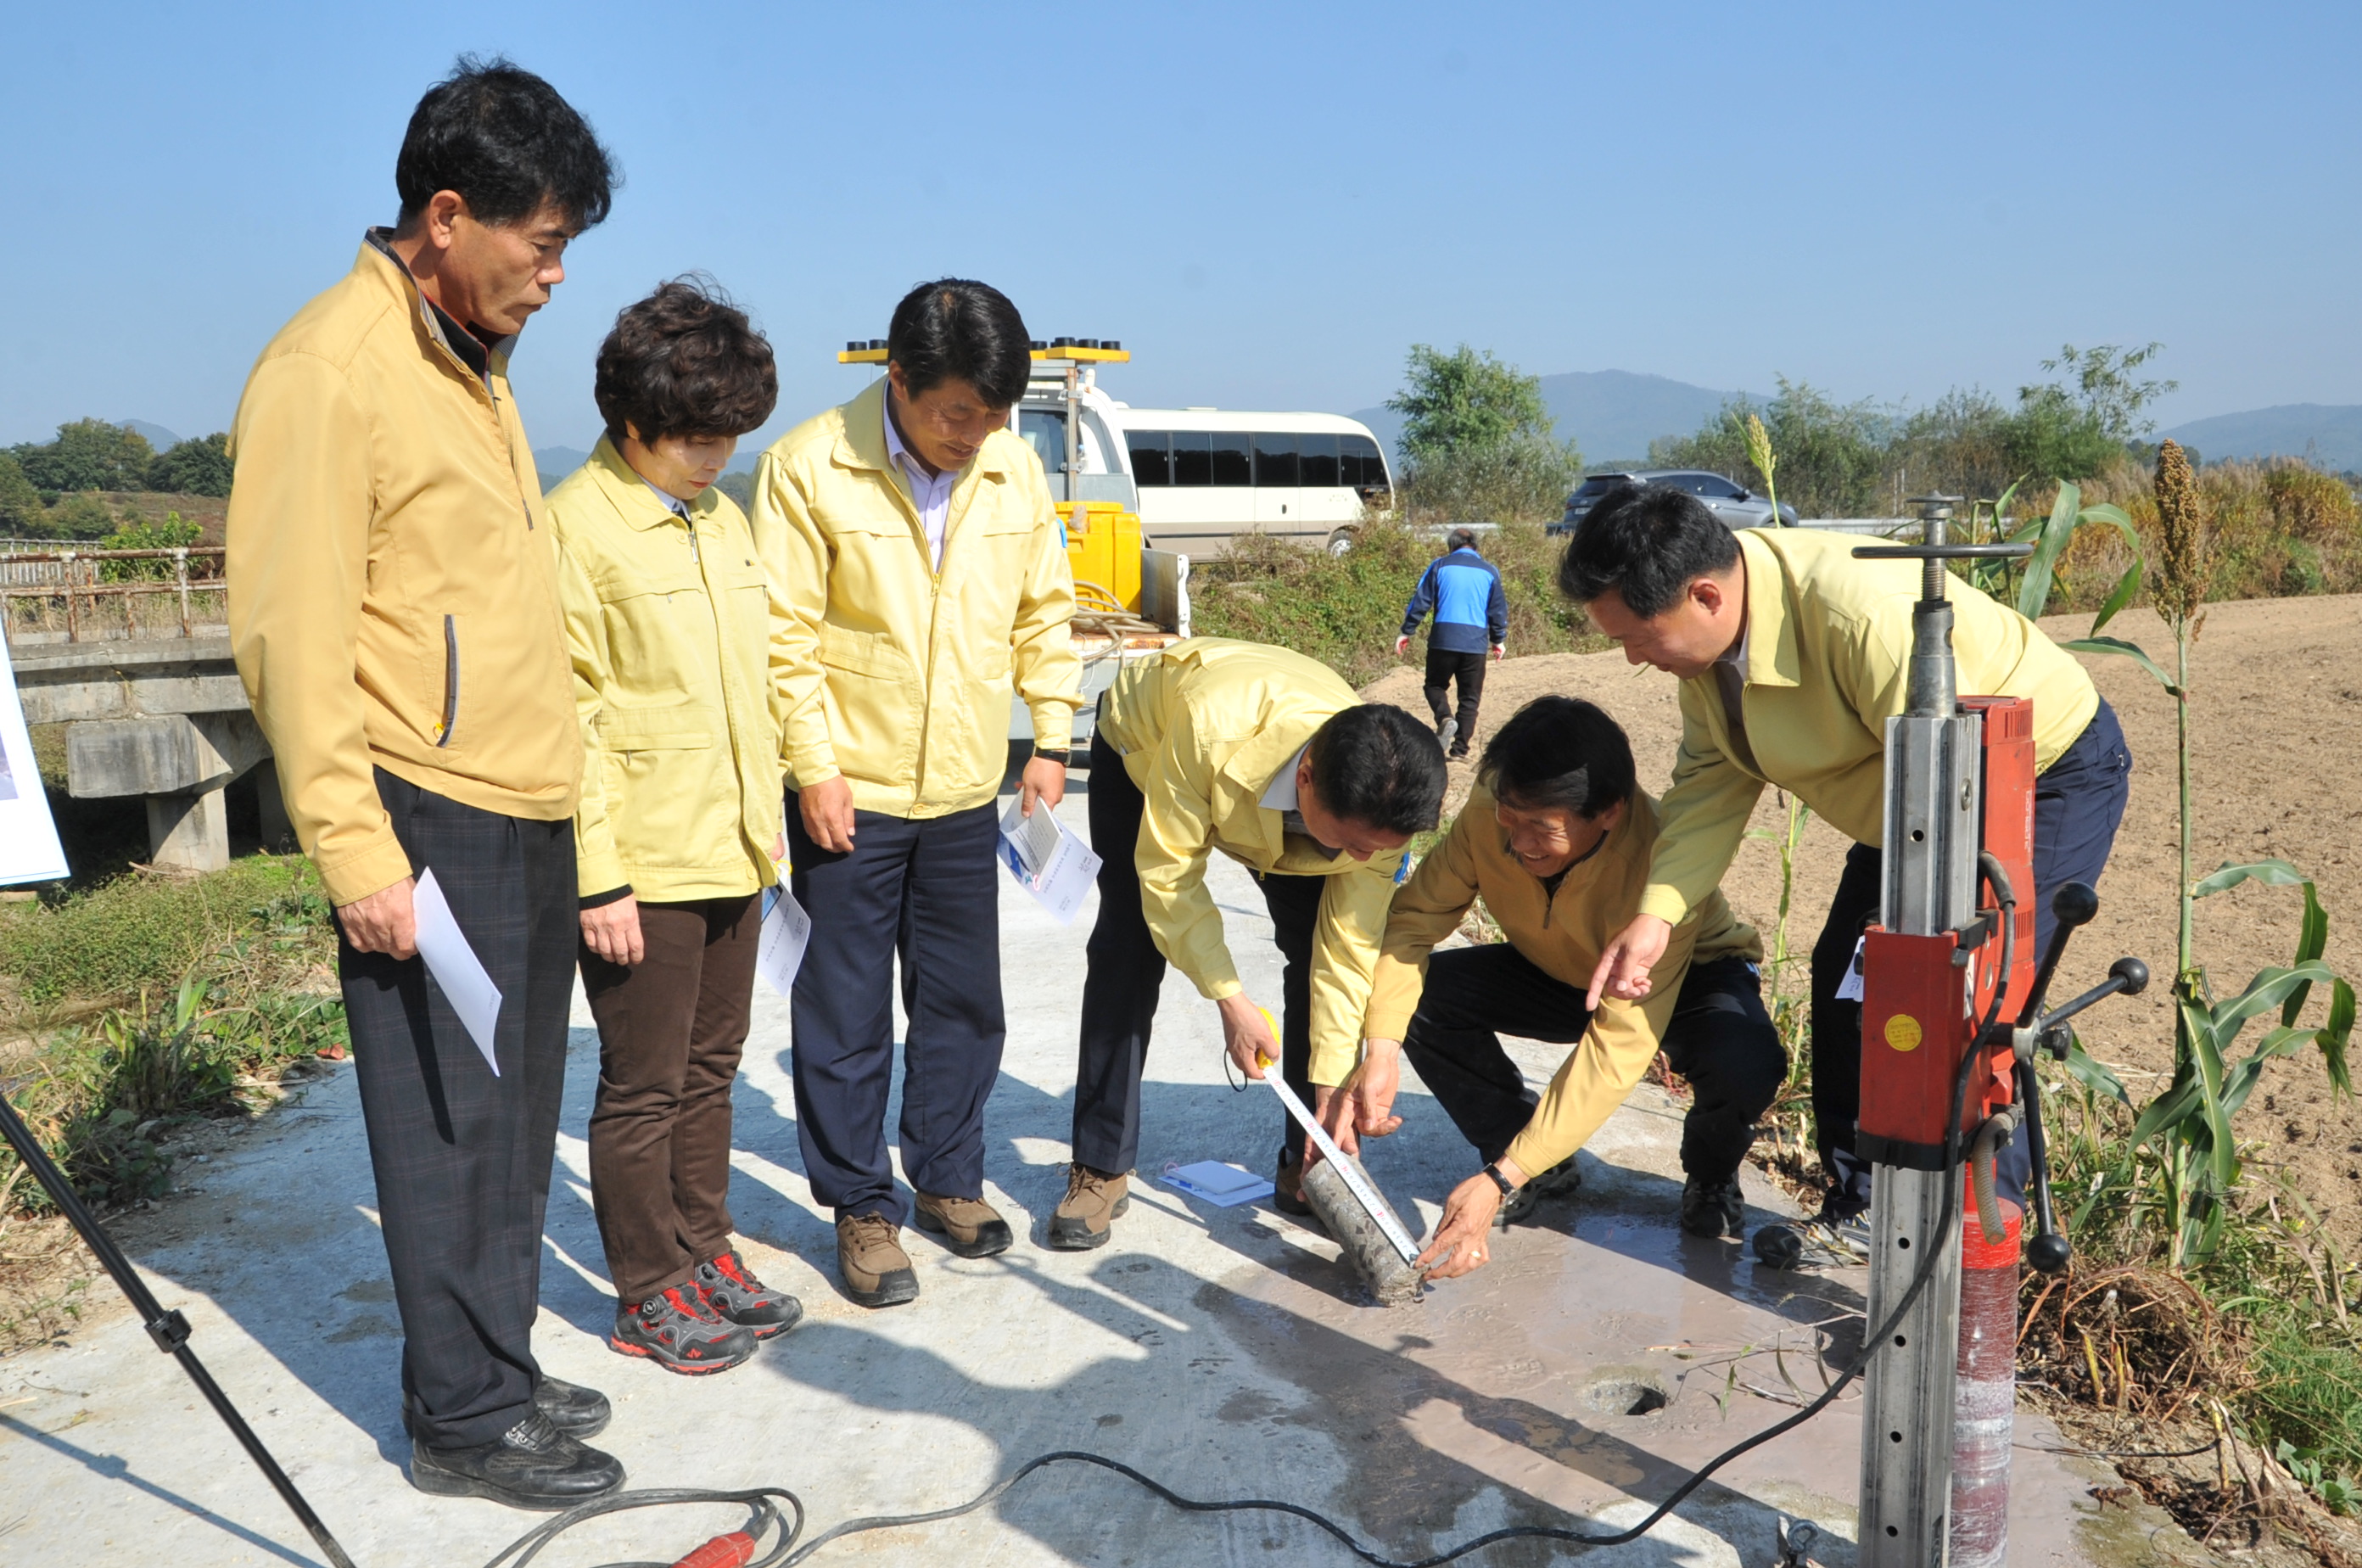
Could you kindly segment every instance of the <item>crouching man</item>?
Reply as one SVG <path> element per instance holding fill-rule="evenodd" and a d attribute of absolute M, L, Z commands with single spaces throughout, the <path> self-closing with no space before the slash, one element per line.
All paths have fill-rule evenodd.
<path fill-rule="evenodd" d="M 1444 756 L 1433 733 L 1398 707 L 1363 703 L 1330 668 L 1291 651 L 1250 643 L 1199 637 L 1127 668 L 1102 698 L 1091 751 L 1089 823 L 1100 856 L 1099 910 L 1087 950 L 1069 1188 L 1048 1226 L 1048 1244 L 1071 1251 L 1102 1246 L 1128 1203 L 1128 1176 L 1136 1163 L 1145 1052 L 1168 960 L 1219 1007 L 1229 1057 L 1254 1079 L 1274 1058 L 1298 1096 L 1316 1105 L 1352 1066 L 1379 941 L 1410 835 L 1435 825 L 1446 780 Z M 1284 959 L 1281 1043 L 1239 979 L 1205 876 L 1209 856 L 1219 849 L 1255 875 Z M 1286 1213 L 1310 1213 L 1300 1194 L 1301 1139 L 1282 1114 L 1275 1200 Z"/>
<path fill-rule="evenodd" d="M 1715 890 L 1694 902 L 1672 934 L 1648 998 L 1585 1006 L 1584 988 L 1604 951 L 1637 911 L 1660 829 L 1657 804 L 1638 788 L 1630 746 L 1621 728 L 1594 703 L 1550 695 L 1524 706 L 1483 750 L 1478 784 L 1449 833 L 1395 898 L 1373 981 L 1363 1061 L 1327 1104 L 1322 1119 L 1343 1149 L 1400 1127 L 1393 1108 L 1404 1055 L 1475 1149 L 1484 1169 L 1453 1190 L 1425 1254 L 1437 1278 L 1461 1275 L 1487 1260 L 1489 1230 L 1526 1212 L 1540 1197 L 1574 1187 L 1573 1155 L 1631 1091 L 1661 1048 L 1694 1091 L 1682 1142 L 1683 1230 L 1705 1237 L 1740 1233 L 1743 1214 L 1737 1176 L 1758 1118 L 1784 1078 L 1785 1055 L 1759 995 L 1760 940 Z M 1539 1098 L 1500 1044 L 1499 1032 L 1575 1046 Z M 1480 896 L 1505 942 L 1434 953 Z"/>

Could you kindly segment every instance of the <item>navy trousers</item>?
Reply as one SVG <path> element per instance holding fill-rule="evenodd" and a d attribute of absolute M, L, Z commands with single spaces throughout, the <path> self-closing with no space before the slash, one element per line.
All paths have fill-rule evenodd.
<path fill-rule="evenodd" d="M 1871 1188 L 1870 1166 L 1853 1152 L 1860 1094 L 1860 1004 L 1836 998 L 1863 928 L 1879 918 L 1883 860 L 1879 849 L 1857 844 L 1850 848 L 1827 918 L 1812 954 L 1812 1091 L 1822 1161 L 1832 1184 L 1827 1201 L 1831 1212 L 1850 1217 L 1868 1208 Z M 2038 955 L 2056 927 L 2049 902 L 2058 886 L 2070 880 L 2098 885 L 2126 804 L 2132 759 L 2116 715 L 2104 699 L 2081 735 L 2036 780 L 2033 855 Z M 1998 1164 L 1997 1179 L 2003 1195 L 2021 1204 L 2031 1161 L 2023 1128 L 2017 1143 Z"/>
<path fill-rule="evenodd" d="M 1109 1174 L 1127 1173 L 1136 1167 L 1145 1056 L 1167 964 L 1146 925 L 1134 856 L 1145 803 L 1112 745 L 1096 732 L 1092 742 L 1088 808 L 1093 845 L 1103 859 L 1097 881 L 1100 905 L 1087 948 L 1071 1146 L 1075 1162 Z M 1282 1077 L 1308 1106 L 1314 1095 L 1308 1077 L 1311 964 L 1319 908 L 1327 879 L 1319 876 L 1271 875 L 1257 877 L 1283 959 L 1281 1023 Z M 1280 1110 L 1278 1163 L 1299 1161 L 1304 1135 Z"/>
<path fill-rule="evenodd" d="M 785 801 L 793 894 L 811 918 L 811 932 L 791 999 L 792 1068 L 800 1147 L 814 1197 L 839 1215 L 879 1214 L 900 1225 L 908 1211 L 896 1188 L 883 1130 L 893 1070 L 893 980 L 898 957 L 907 1026 L 900 1138 L 903 1172 L 915 1189 L 945 1198 L 982 1197 L 984 1109 L 1002 1062 L 1005 1031 L 998 925 L 997 809 L 990 803 L 944 817 L 914 820 L 857 811 L 854 850 L 840 854 L 820 850 L 805 832 L 796 794 Z"/>
<path fill-rule="evenodd" d="M 1554 978 L 1507 943 L 1432 953 L 1419 1005 L 1404 1038 L 1404 1055 L 1486 1165 L 1499 1158 L 1527 1125 L 1540 1099 L 1501 1044 L 1499 1032 L 1557 1044 L 1580 1042 L 1592 1021 L 1584 989 Z M 1762 1003 L 1756 966 L 1735 955 L 1689 966 L 1661 1045 L 1672 1066 L 1691 1086 L 1694 1100 L 1684 1121 L 1681 1159 L 1684 1174 L 1710 1185 L 1735 1177 L 1753 1140 L 1755 1121 L 1774 1099 L 1786 1074 L 1786 1055 Z"/>

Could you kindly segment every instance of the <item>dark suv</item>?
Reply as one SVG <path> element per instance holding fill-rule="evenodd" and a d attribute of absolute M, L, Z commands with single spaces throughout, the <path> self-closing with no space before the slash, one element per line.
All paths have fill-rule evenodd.
<path fill-rule="evenodd" d="M 1616 487 L 1628 483 L 1655 483 L 1684 490 L 1699 497 L 1728 527 L 1795 526 L 1799 520 L 1794 508 L 1782 502 L 1775 521 L 1772 503 L 1721 475 L 1703 470 L 1676 469 L 1669 470 L 1618 470 L 1589 474 L 1568 499 L 1562 520 L 1545 529 L 1552 536 L 1571 535 L 1599 499 Z"/>

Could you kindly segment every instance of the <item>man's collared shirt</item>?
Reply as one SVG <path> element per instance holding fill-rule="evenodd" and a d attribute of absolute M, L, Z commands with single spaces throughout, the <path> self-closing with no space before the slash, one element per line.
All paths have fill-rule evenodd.
<path fill-rule="evenodd" d="M 1300 767 L 1308 749 L 1308 742 L 1282 768 L 1260 799 L 1261 808 L 1281 812 L 1285 832 L 1308 838 L 1324 858 L 1334 859 L 1341 852 L 1323 844 L 1312 835 L 1300 811 L 1297 779 Z"/>
<path fill-rule="evenodd" d="M 944 550 L 949 502 L 958 472 L 951 469 L 930 475 L 925 467 L 908 450 L 896 425 L 890 388 L 883 403 L 885 439 L 889 454 L 906 477 L 930 548 L 932 570 L 940 571 Z"/>

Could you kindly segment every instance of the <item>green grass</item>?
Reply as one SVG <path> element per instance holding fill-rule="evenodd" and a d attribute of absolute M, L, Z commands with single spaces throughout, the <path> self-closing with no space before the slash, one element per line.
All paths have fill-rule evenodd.
<path fill-rule="evenodd" d="M 73 1000 L 112 1000 L 176 985 L 190 966 L 257 922 L 256 911 L 318 896 L 316 878 L 303 857 L 262 855 L 240 858 L 225 870 L 186 880 L 130 873 L 52 903 L 17 904 L 0 913 L 0 969 L 15 979 L 22 1001 L 38 1010 Z"/>

